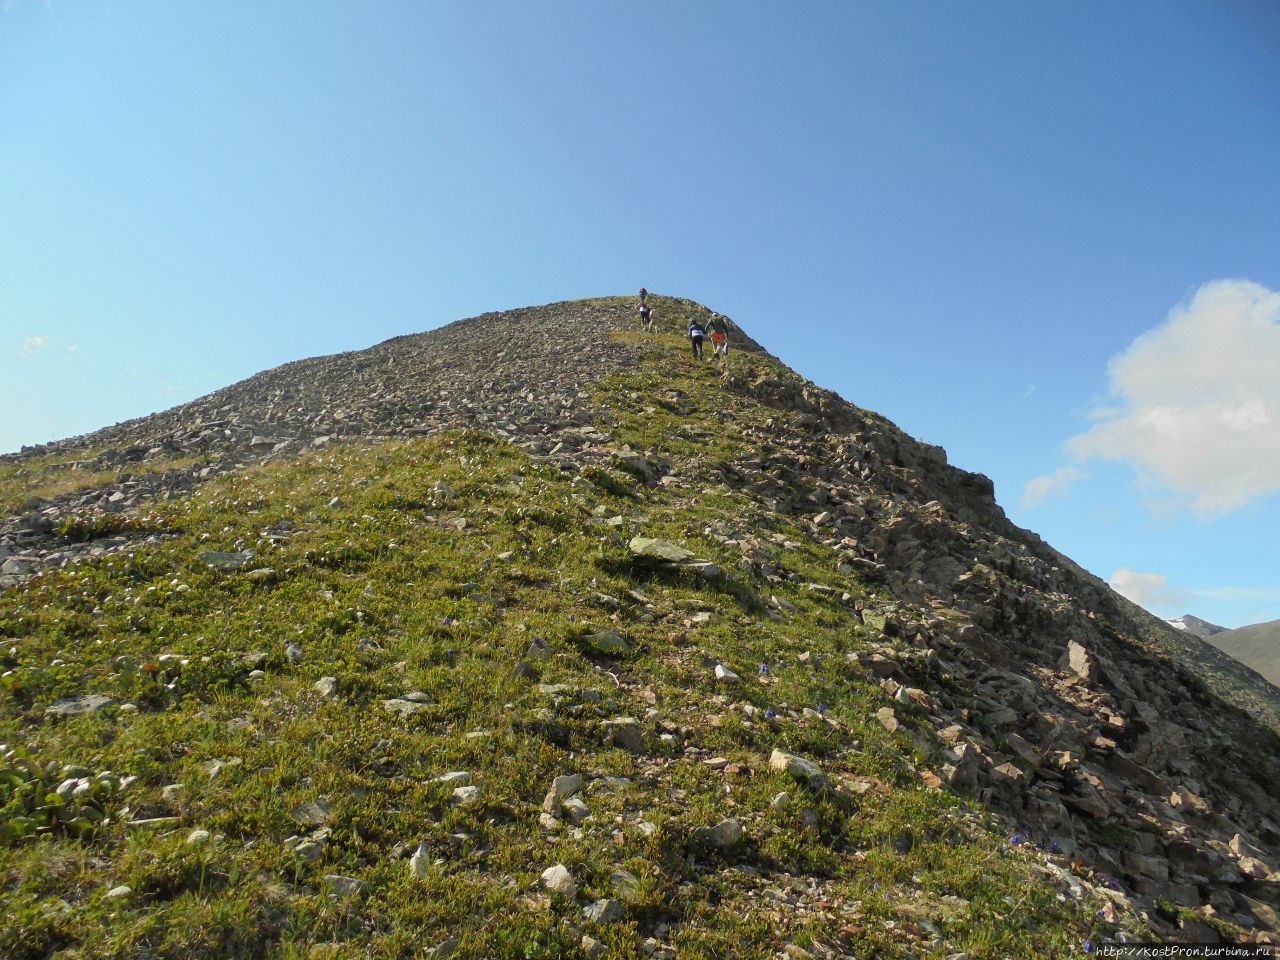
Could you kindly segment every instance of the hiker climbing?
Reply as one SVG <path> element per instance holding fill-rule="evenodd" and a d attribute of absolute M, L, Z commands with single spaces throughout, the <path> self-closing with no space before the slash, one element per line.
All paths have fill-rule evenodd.
<path fill-rule="evenodd" d="M 708 328 L 714 348 L 713 355 L 722 355 L 727 356 L 729 351 L 728 335 L 728 324 L 727 319 L 716 313 L 708 324 Z"/>
<path fill-rule="evenodd" d="M 639 298 L 641 306 L 645 305 L 648 293 L 645 287 L 641 287 L 639 291 Z"/>
<path fill-rule="evenodd" d="M 703 355 L 702 351 L 704 338 L 706 337 L 706 331 L 703 325 L 695 318 L 690 321 L 689 330 L 689 335 L 691 342 L 694 359 L 701 359 Z"/>
<path fill-rule="evenodd" d="M 641 325 L 652 332 L 653 327 L 651 309 L 647 304 L 642 301 L 638 308 Z"/>

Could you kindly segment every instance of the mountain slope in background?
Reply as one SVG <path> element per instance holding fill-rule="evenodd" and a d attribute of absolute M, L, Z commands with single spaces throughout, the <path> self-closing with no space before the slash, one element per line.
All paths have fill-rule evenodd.
<path fill-rule="evenodd" d="M 1256 671 L 1274 685 L 1280 686 L 1280 620 L 1229 630 L 1214 634 L 1209 641 L 1237 660 Z"/>
<path fill-rule="evenodd" d="M 1189 614 L 1186 614 L 1180 617 L 1166 621 L 1175 628 L 1189 633 L 1202 639 L 1206 639 L 1216 634 L 1223 632 L 1226 628 L 1214 624 Z"/>
<path fill-rule="evenodd" d="M 1280 931 L 1280 752 L 1276 689 L 1208 644 L 1149 615 L 1003 515 L 987 478 L 948 466 L 944 453 L 795 375 L 738 331 L 730 357 L 694 363 L 681 332 L 705 307 L 658 296 L 659 334 L 635 333 L 631 301 L 612 297 L 492 314 L 362 351 L 283 366 L 177 409 L 0 460 L 0 502 L 13 512 L 0 529 L 6 703 L 0 705 L 8 790 L 0 835 L 16 957 L 72 947 L 81 956 L 275 950 L 283 955 L 476 955 L 764 956 L 1075 955 L 1086 937 L 1264 940 Z"/>

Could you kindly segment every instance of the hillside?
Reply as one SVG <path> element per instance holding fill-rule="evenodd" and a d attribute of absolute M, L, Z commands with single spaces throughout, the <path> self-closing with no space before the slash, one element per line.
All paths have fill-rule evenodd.
<path fill-rule="evenodd" d="M 1087 939 L 1265 940 L 1280 934 L 1280 737 L 1249 713 L 1276 718 L 1276 690 L 1203 643 L 1146 614 L 1003 516 L 986 478 L 948 466 L 943 452 L 796 376 L 739 332 L 729 361 L 692 362 L 680 332 L 699 304 L 655 297 L 659 334 L 634 332 L 629 300 L 609 298 L 492 314 L 355 353 L 292 363 L 172 411 L 0 460 L 0 501 L 15 513 L 0 529 L 3 674 L 0 857 L 7 879 L 0 956 L 494 956 L 1078 956 Z"/>
<path fill-rule="evenodd" d="M 1190 614 L 1186 614 L 1174 619 L 1166 621 L 1174 628 L 1189 633 L 1202 639 L 1206 639 L 1218 633 L 1223 632 L 1226 628 L 1216 625 Z"/>
<path fill-rule="evenodd" d="M 1280 621 L 1272 621 L 1226 631 L 1213 635 L 1210 642 L 1239 662 L 1256 671 L 1274 685 L 1280 686 Z"/>

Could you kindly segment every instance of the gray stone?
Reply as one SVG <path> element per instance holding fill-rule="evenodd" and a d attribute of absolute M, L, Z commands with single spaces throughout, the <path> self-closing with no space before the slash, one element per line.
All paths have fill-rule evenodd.
<path fill-rule="evenodd" d="M 444 960 L 455 955 L 457 949 L 460 943 L 458 939 L 450 937 L 442 941 L 438 944 L 425 952 L 424 957 L 428 960 Z"/>
<path fill-rule="evenodd" d="M 735 818 L 727 818 L 711 827 L 700 828 L 694 831 L 695 839 L 721 850 L 726 850 L 736 845 L 742 838 L 744 831 L 741 822 Z"/>
<path fill-rule="evenodd" d="M 207 551 L 200 553 L 200 560 L 209 566 L 221 571 L 233 571 L 241 569 L 256 556 L 256 551 L 249 549 L 237 552 Z"/>
<path fill-rule="evenodd" d="M 332 804 L 326 797 L 315 800 L 309 801 L 298 806 L 292 813 L 293 819 L 302 826 L 318 827 L 326 823 L 332 814 Z"/>
<path fill-rule="evenodd" d="M 370 892 L 370 884 L 365 880 L 333 874 L 328 874 L 323 879 L 324 887 L 327 892 L 338 898 L 347 898 L 362 897 Z"/>
<path fill-rule="evenodd" d="M 695 559 L 676 564 L 679 570 L 690 573 L 708 580 L 719 580 L 723 575 L 723 569 L 713 562 L 705 559 Z"/>
<path fill-rule="evenodd" d="M 717 664 L 714 671 L 717 681 L 730 685 L 735 685 L 741 682 L 740 676 L 730 669 L 722 664 Z"/>
<path fill-rule="evenodd" d="M 612 923 L 620 921 L 623 916 L 623 907 L 620 901 L 613 899 L 601 899 L 584 908 L 582 913 L 585 920 L 595 923 Z"/>
<path fill-rule="evenodd" d="M 576 774 L 566 774 L 555 777 L 552 784 L 552 790 L 560 800 L 565 800 L 575 795 L 582 789 L 583 783 L 582 777 Z"/>
<path fill-rule="evenodd" d="M 331 676 L 321 677 L 312 687 L 321 696 L 326 698 L 334 696 L 337 692 L 338 682 L 336 678 Z"/>
<path fill-rule="evenodd" d="M 634 753 L 639 753 L 645 750 L 644 734 L 639 721 L 631 717 L 619 717 L 608 720 L 602 721 L 601 726 L 604 732 L 606 742 L 613 744 Z"/>
<path fill-rule="evenodd" d="M 467 808 L 477 805 L 481 800 L 481 789 L 479 786 L 471 785 L 455 788 L 452 793 L 451 803 L 456 806 Z"/>
<path fill-rule="evenodd" d="M 315 840 L 309 839 L 298 842 L 294 848 L 295 855 L 305 862 L 315 862 L 322 858 L 324 851 L 324 842 L 321 840 Z"/>
<path fill-rule="evenodd" d="M 585 802 L 579 797 L 575 796 L 563 801 L 561 808 L 562 815 L 576 825 L 581 824 L 590 816 L 590 812 Z"/>
<path fill-rule="evenodd" d="M 771 770 L 788 773 L 798 782 L 815 790 L 825 789 L 828 783 L 825 773 L 813 762 L 797 755 L 787 753 L 779 749 L 775 749 L 771 754 L 769 764 Z"/>
<path fill-rule="evenodd" d="M 88 694 L 60 700 L 45 710 L 46 715 L 67 717 L 84 715 L 97 712 L 114 703 L 113 698 L 98 694 Z"/>
<path fill-rule="evenodd" d="M 542 886 L 552 893 L 570 899 L 576 896 L 577 886 L 568 868 L 561 864 L 557 864 L 544 870 L 541 875 Z"/>
<path fill-rule="evenodd" d="M 400 698 L 393 698 L 382 701 L 383 708 L 388 712 L 404 717 L 408 717 L 427 708 L 431 705 Z"/>
<path fill-rule="evenodd" d="M 876 718 L 879 722 L 888 732 L 893 733 L 897 732 L 899 728 L 899 722 L 896 717 L 894 709 L 890 707 L 884 707 L 876 710 Z"/>
<path fill-rule="evenodd" d="M 668 541 L 640 536 L 634 536 L 629 543 L 629 549 L 633 555 L 673 563 L 677 563 L 692 559 L 695 555 L 685 548 Z"/>
<path fill-rule="evenodd" d="M 619 899 L 628 903 L 633 903 L 639 899 L 641 890 L 639 878 L 634 874 L 624 868 L 618 867 L 613 870 L 610 877 L 611 886 Z"/>
<path fill-rule="evenodd" d="M 586 638 L 592 649 L 599 653 L 612 656 L 616 655 L 620 656 L 628 654 L 632 651 L 632 647 L 624 637 L 616 630 L 609 628 L 590 634 Z"/>
<path fill-rule="evenodd" d="M 419 879 L 425 878 L 432 863 L 429 850 L 425 841 L 421 841 L 413 854 L 409 859 L 409 870 L 412 877 Z"/>

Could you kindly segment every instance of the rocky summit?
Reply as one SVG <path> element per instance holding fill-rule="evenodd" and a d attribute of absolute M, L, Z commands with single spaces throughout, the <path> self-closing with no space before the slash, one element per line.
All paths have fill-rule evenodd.
<path fill-rule="evenodd" d="M 688 299 L 654 296 L 655 331 L 640 330 L 630 298 L 601 298 L 485 315 L 358 352 L 290 363 L 173 410 L 0 458 L 0 751 L 0 832 L 6 957 L 247 956 L 963 957 L 1074 956 L 1108 942 L 1280 943 L 1280 691 L 1198 638 L 1146 614 L 1002 513 L 988 478 L 949 466 L 944 452 L 794 374 L 734 326 L 729 355 L 694 360 L 682 332 L 712 312 Z"/>

